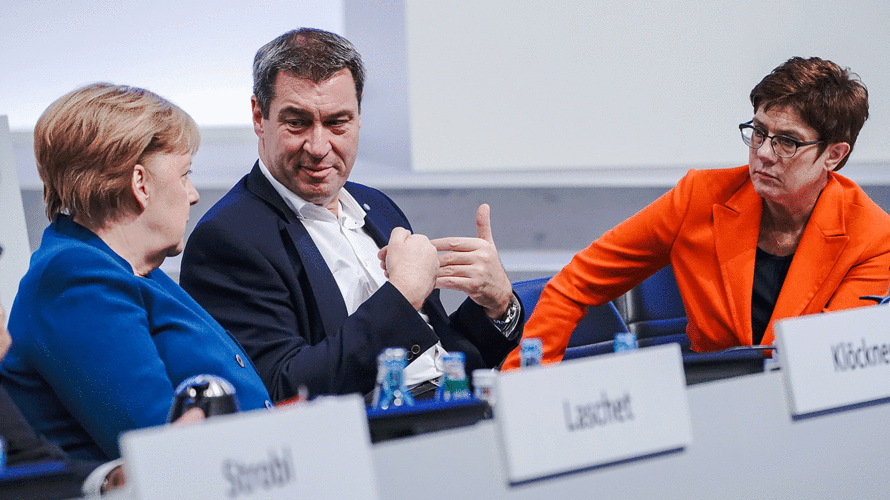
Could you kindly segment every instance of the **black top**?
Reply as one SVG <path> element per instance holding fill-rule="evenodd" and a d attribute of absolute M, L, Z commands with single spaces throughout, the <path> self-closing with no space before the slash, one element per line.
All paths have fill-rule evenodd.
<path fill-rule="evenodd" d="M 60 449 L 35 432 L 9 397 L 4 388 L 0 384 L 0 436 L 4 439 L 6 447 L 8 472 L 19 466 L 60 463 L 61 467 L 51 467 L 42 472 L 35 470 L 27 474 L 0 474 L 0 500 L 29 498 L 30 499 L 66 499 L 80 496 L 82 484 L 86 478 L 101 463 L 89 461 L 69 460 L 67 455 Z"/>
<path fill-rule="evenodd" d="M 66 460 L 67 456 L 64 452 L 37 434 L 27 422 L 9 397 L 4 388 L 0 385 L 0 427 L 0 436 L 6 441 L 7 465 L 12 466 L 21 464 L 46 460 Z"/>
<path fill-rule="evenodd" d="M 752 296 L 752 342 L 754 346 L 761 343 L 768 324 L 792 261 L 794 254 L 786 256 L 776 256 L 764 251 L 758 247 L 756 255 Z"/>

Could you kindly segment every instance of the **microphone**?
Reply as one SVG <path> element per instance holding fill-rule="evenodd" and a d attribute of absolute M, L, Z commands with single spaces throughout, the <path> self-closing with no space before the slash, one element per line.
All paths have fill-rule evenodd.
<path fill-rule="evenodd" d="M 186 379 L 176 388 L 172 405 L 168 417 L 168 422 L 172 422 L 178 419 L 188 410 L 197 407 L 202 409 L 206 417 L 234 413 L 241 411 L 234 386 L 222 377 L 208 374 L 199 374 Z"/>

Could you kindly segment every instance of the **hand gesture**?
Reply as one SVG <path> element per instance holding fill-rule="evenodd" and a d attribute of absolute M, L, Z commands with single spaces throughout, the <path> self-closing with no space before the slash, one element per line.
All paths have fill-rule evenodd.
<path fill-rule="evenodd" d="M 502 266 L 493 240 L 490 221 L 490 207 L 486 204 L 482 204 L 477 211 L 476 218 L 477 238 L 455 237 L 440 238 L 431 241 L 436 249 L 443 253 L 439 255 L 439 269 L 436 287 L 463 291 L 475 302 L 484 308 L 487 315 L 492 318 L 500 318 L 506 311 L 512 296 L 512 285 Z"/>
<path fill-rule="evenodd" d="M 398 227 L 391 232 L 389 244 L 377 253 L 382 265 L 391 284 L 400 291 L 416 310 L 420 310 L 426 298 L 434 289 L 439 265 L 436 249 L 425 235 L 412 234 L 404 228 Z"/>

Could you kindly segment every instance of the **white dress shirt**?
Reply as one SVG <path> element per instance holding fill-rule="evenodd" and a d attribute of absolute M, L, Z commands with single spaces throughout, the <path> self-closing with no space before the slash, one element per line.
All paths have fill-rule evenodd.
<path fill-rule="evenodd" d="M 377 255 L 379 248 L 371 236 L 363 230 L 366 212 L 343 187 L 339 193 L 338 218 L 326 208 L 310 203 L 296 195 L 275 179 L 260 159 L 259 165 L 263 174 L 303 224 L 333 275 L 343 297 L 349 315 L 353 314 L 361 304 L 380 288 L 387 280 Z M 417 356 L 404 371 L 405 383 L 410 386 L 426 381 L 437 379 L 443 375 L 442 358 L 448 353 L 438 341 L 434 346 Z M 418 313 L 429 326 L 428 315 Z M 365 209 L 371 208 L 365 204 Z"/>

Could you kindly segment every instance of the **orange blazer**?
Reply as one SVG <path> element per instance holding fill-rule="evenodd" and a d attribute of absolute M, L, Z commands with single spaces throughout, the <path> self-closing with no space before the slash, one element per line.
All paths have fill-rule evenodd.
<path fill-rule="evenodd" d="M 561 361 L 572 331 L 591 305 L 600 305 L 613 300 L 668 264 L 672 264 L 688 318 L 687 333 L 694 351 L 712 351 L 752 343 L 751 309 L 754 267 L 763 200 L 754 192 L 747 166 L 729 169 L 690 171 L 673 189 L 574 256 L 571 262 L 549 281 L 526 325 L 523 336 L 543 338 L 544 362 Z M 827 185 L 821 193 L 802 236 L 763 339 L 764 344 L 774 343 L 773 323 L 777 319 L 875 304 L 858 298 L 865 295 L 886 295 L 890 281 L 890 217 L 851 180 L 832 172 Z M 503 370 L 519 367 L 518 348 L 504 361 Z"/>

